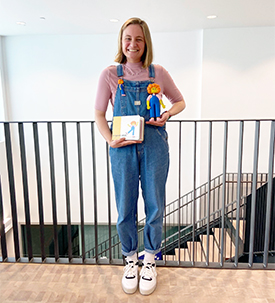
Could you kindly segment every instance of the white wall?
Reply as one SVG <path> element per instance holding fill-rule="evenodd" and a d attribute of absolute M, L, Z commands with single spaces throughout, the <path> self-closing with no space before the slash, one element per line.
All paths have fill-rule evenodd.
<path fill-rule="evenodd" d="M 201 101 L 202 113 L 201 118 L 206 119 L 255 119 L 274 118 L 275 114 L 275 87 L 274 83 L 275 79 L 275 27 L 264 27 L 262 28 L 241 28 L 204 30 L 203 55 L 202 88 L 202 97 Z"/>
<path fill-rule="evenodd" d="M 202 85 L 201 110 L 201 119 L 275 119 L 275 27 L 264 27 L 262 28 L 248 28 L 214 29 L 204 31 L 203 46 Z M 246 123 L 244 127 L 243 172 L 252 172 L 253 168 L 254 136 L 255 123 Z M 232 123 L 229 127 L 228 154 L 228 161 L 227 166 L 229 172 L 237 172 L 239 125 Z M 269 155 L 270 123 L 266 122 L 261 124 L 260 139 L 259 172 L 267 172 Z M 220 124 L 213 128 L 213 176 L 222 171 L 223 140 L 216 140 L 215 138 L 223 138 L 223 125 Z M 201 182 L 206 181 L 207 145 L 207 127 L 202 131 L 201 152 Z"/>
<path fill-rule="evenodd" d="M 187 109 L 176 118 L 185 119 L 274 118 L 274 60 L 275 56 L 274 45 L 275 28 L 244 28 L 152 34 L 155 53 L 155 63 L 162 64 L 170 73 L 186 99 Z M 6 72 L 5 77 L 9 89 L 7 98 L 10 120 L 33 120 L 37 121 L 62 120 L 93 120 L 93 109 L 98 77 L 102 69 L 112 63 L 116 51 L 117 35 L 72 35 L 60 36 L 12 36 L 2 38 L 5 55 Z M 105 143 L 96 131 L 97 158 L 99 162 L 98 170 L 99 222 L 107 222 L 107 206 L 105 156 Z M 55 148 L 56 162 L 56 175 L 59 183 L 58 196 L 58 221 L 66 223 L 66 210 L 64 186 L 64 172 L 62 152 L 61 127 L 58 123 Z M 193 130 L 191 125 L 183 129 L 183 167 L 182 194 L 192 189 L 193 153 Z M 167 201 L 170 202 L 178 197 L 177 171 L 178 155 L 178 130 L 171 124 L 168 129 L 171 155 L 171 168 L 168 181 Z M 90 155 L 91 150 L 89 141 L 83 145 L 84 181 L 87 192 L 85 198 L 85 222 L 93 222 L 93 205 L 90 167 L 91 163 Z M 47 141 L 41 139 L 41 157 L 43 171 L 44 207 L 46 222 L 52 222 Z M 28 155 L 29 182 L 33 185 L 30 195 L 33 221 L 38 222 L 37 198 L 33 146 L 30 139 L 32 130 L 29 125 L 26 136 Z M 70 164 L 72 222 L 79 222 L 79 207 L 77 166 L 74 159 Z M 207 128 L 200 129 L 198 147 L 202 152 L 197 156 L 198 172 L 198 185 L 205 180 L 207 147 L 204 134 Z M 19 191 L 17 196 L 20 222 L 24 221 L 23 201 L 20 164 L 18 155 L 14 158 L 16 173 L 16 181 Z M 75 126 L 72 124 L 69 146 L 71 155 L 76 156 Z M 220 136 L 217 140 L 216 160 L 220 158 L 222 149 Z M 221 173 L 221 166 L 214 163 L 213 176 Z M 46 126 L 42 125 L 39 130 L 42 138 L 46 138 Z M 116 221 L 115 203 L 112 199 L 112 221 Z M 18 152 L 18 139 L 15 135 L 13 143 L 14 152 Z M 83 132 L 89 136 L 89 129 L 85 125 Z M 7 184 L 7 178 L 4 174 L 2 183 Z M 140 215 L 144 206 L 140 202 Z M 269 137 L 268 132 L 263 132 L 263 136 Z M 235 169 L 236 157 L 232 162 Z M 236 144 L 232 148 L 235 155 Z M 110 109 L 107 116 L 111 118 Z M 222 128 L 218 127 L 218 135 Z M 267 149 L 264 144 L 264 154 Z"/>
<path fill-rule="evenodd" d="M 172 76 L 176 84 L 179 88 L 187 102 L 187 109 L 175 117 L 175 119 L 200 119 L 201 93 L 202 61 L 203 39 L 203 30 L 198 31 L 165 33 L 154 34 L 153 38 L 155 58 L 155 62 L 164 66 Z"/>
<path fill-rule="evenodd" d="M 10 120 L 89 120 L 93 119 L 93 102 L 95 97 L 98 75 L 105 66 L 112 63 L 115 53 L 116 39 L 115 35 L 91 36 L 82 35 L 80 36 L 30 36 L 4 37 L 4 45 L 6 52 L 7 76 L 9 84 L 9 90 L 10 96 L 9 105 L 11 114 Z"/>
<path fill-rule="evenodd" d="M 3 101 L 6 100 L 6 91 L 5 80 L 5 76 L 4 69 L 5 71 L 4 64 L 4 57 L 2 43 L 3 37 L 0 36 L 0 121 L 3 121 L 8 118 L 8 115 L 6 105 L 7 103 Z M 2 128 L 0 125 L 0 141 L 1 143 L 4 139 L 4 133 Z"/>

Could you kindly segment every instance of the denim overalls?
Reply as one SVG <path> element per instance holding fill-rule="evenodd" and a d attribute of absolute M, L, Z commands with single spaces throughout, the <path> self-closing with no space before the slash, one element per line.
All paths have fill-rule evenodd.
<path fill-rule="evenodd" d="M 110 148 L 110 154 L 112 173 L 114 181 L 117 208 L 118 212 L 117 230 L 122 244 L 122 252 L 124 256 L 131 256 L 138 251 L 138 239 L 136 221 L 138 194 L 139 196 L 139 181 L 140 179 L 145 208 L 146 220 L 146 224 L 144 230 L 144 241 L 145 251 L 154 254 L 158 253 L 161 247 L 163 218 L 165 203 L 165 187 L 169 165 L 169 150 L 165 128 L 145 124 L 144 137 L 144 142 L 119 148 Z M 154 81 L 154 65 L 149 65 L 149 81 L 130 81 L 124 80 L 124 89 L 125 95 L 123 96 L 119 87 L 117 88 L 114 106 L 113 116 L 136 115 L 144 116 L 146 122 L 150 119 L 150 114 L 145 102 L 148 96 L 147 90 L 147 86 Z M 119 78 L 123 78 L 123 70 L 122 65 L 117 65 L 117 74 Z"/>

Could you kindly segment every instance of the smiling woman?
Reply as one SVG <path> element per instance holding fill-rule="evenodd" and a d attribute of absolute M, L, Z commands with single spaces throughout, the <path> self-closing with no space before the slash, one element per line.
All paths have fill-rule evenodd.
<path fill-rule="evenodd" d="M 99 130 L 110 146 L 110 155 L 118 215 L 117 229 L 122 247 L 122 252 L 126 259 L 126 264 L 122 280 L 122 289 L 130 295 L 138 289 L 138 239 L 136 222 L 137 206 L 139 191 L 139 182 L 141 185 L 146 213 L 146 223 L 144 229 L 144 257 L 143 266 L 140 274 L 139 289 L 141 294 L 149 295 L 156 289 L 157 279 L 155 256 L 161 251 L 163 217 L 165 201 L 165 187 L 169 166 L 169 150 L 165 125 L 170 116 L 175 115 L 185 109 L 185 103 L 182 96 L 167 71 L 161 66 L 152 64 L 153 59 L 151 38 L 149 29 L 146 23 L 138 18 L 131 18 L 124 23 L 119 34 L 118 52 L 115 60 L 120 65 L 107 67 L 100 76 L 95 108 L 95 119 Z M 143 117 L 146 122 L 143 141 L 137 141 L 121 139 L 112 139 L 112 134 L 106 119 L 106 109 L 110 99 L 113 106 L 113 117 L 137 115 Z M 161 90 L 173 105 L 168 112 L 164 112 L 155 120 L 151 116 L 147 103 L 148 93 L 147 88 L 157 81 Z"/>

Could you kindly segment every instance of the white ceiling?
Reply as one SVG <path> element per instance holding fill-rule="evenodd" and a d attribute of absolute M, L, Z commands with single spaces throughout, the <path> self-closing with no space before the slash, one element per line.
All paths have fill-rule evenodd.
<path fill-rule="evenodd" d="M 4 36 L 15 35 L 50 34 L 92 34 L 117 33 L 124 21 L 131 17 L 136 16 L 145 20 L 148 24 L 152 32 L 165 32 L 217 28 L 244 27 L 275 26 L 275 0 L 0 0 L 0 35 Z M 207 15 L 217 15 L 217 19 L 207 19 Z M 118 23 L 113 23 L 109 21 L 112 18 L 120 19 Z M 27 25 L 18 25 L 17 21 L 24 21 Z"/>

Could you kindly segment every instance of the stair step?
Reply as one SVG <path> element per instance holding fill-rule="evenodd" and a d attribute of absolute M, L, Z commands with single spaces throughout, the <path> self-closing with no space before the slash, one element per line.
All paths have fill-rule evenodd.
<path fill-rule="evenodd" d="M 182 249 L 184 248 L 178 249 L 177 247 L 175 250 L 176 255 L 176 259 L 179 260 L 179 252 L 180 254 L 180 261 L 191 261 L 189 252 L 187 248 Z"/>
<path fill-rule="evenodd" d="M 240 239 L 244 240 L 244 236 L 245 222 L 242 220 L 240 220 L 239 225 L 239 235 Z M 232 224 L 234 227 L 236 231 L 236 220 L 232 220 Z"/>
<path fill-rule="evenodd" d="M 164 258 L 166 261 L 177 261 L 176 256 L 177 255 L 165 255 Z"/>
<path fill-rule="evenodd" d="M 204 253 L 202 249 L 201 242 L 197 241 L 195 241 L 194 244 L 195 250 L 194 254 L 195 262 L 204 262 L 206 261 Z M 187 242 L 188 248 L 191 258 L 192 260 L 193 252 L 193 242 Z"/>
<path fill-rule="evenodd" d="M 235 254 L 235 244 L 232 242 L 231 238 L 227 232 L 225 232 L 224 255 L 226 260 L 234 256 Z M 216 240 L 218 244 L 219 249 L 221 249 L 222 229 L 218 228 L 214 228 L 214 235 Z"/>
<path fill-rule="evenodd" d="M 221 235 L 222 229 L 220 228 L 213 228 L 214 235 L 209 235 L 209 262 L 220 262 L 221 239 Z M 175 255 L 166 255 L 165 257 L 167 261 L 179 261 L 179 251 L 180 253 L 180 261 L 184 261 L 188 262 L 192 261 L 193 253 L 193 242 L 187 242 L 187 249 L 181 248 L 182 249 L 175 248 Z M 207 244 L 207 235 L 199 235 L 200 241 L 194 241 L 195 251 L 195 262 L 206 262 Z M 226 228 L 225 233 L 224 255 L 224 259 L 229 259 L 235 256 L 235 244 L 232 240 L 230 234 L 231 230 L 227 229 Z M 245 228 L 243 220 L 240 220 L 239 232 L 239 236 L 243 241 L 244 235 L 244 228 Z M 232 220 L 232 224 L 236 229 L 236 220 Z"/>
<path fill-rule="evenodd" d="M 188 249 L 186 248 L 180 248 L 182 249 L 175 248 L 175 255 L 166 255 L 165 257 L 167 262 L 168 261 L 179 261 L 179 251 L 180 253 L 180 261 L 191 261 L 190 259 L 190 255 Z"/>
<path fill-rule="evenodd" d="M 220 251 L 217 244 L 214 239 L 213 235 L 209 235 L 209 262 L 219 262 L 220 258 Z M 207 235 L 201 235 L 200 237 L 202 244 L 204 250 L 207 255 Z"/>

